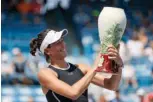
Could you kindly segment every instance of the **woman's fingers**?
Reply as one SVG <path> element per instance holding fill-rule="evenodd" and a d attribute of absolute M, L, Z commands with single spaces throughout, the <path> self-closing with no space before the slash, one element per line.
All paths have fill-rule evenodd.
<path fill-rule="evenodd" d="M 108 55 L 111 56 L 118 56 L 118 51 L 115 49 L 110 48 L 109 50 L 108 48 Z"/>
<path fill-rule="evenodd" d="M 109 56 L 107 57 L 111 60 L 115 60 L 114 61 L 118 58 Z"/>
<path fill-rule="evenodd" d="M 115 57 L 119 56 L 118 50 L 112 45 L 109 45 L 107 51 L 108 51 L 108 55 L 111 56 L 117 56 Z M 119 47 L 119 46 L 118 45 L 118 47 Z"/>
<path fill-rule="evenodd" d="M 120 48 L 120 44 L 118 44 L 117 48 L 112 45 L 108 45 L 108 49 L 112 48 L 117 50 L 118 52 Z"/>
<path fill-rule="evenodd" d="M 117 49 L 112 45 L 108 45 L 108 49 L 112 48 L 113 49 Z"/>
<path fill-rule="evenodd" d="M 110 60 L 114 60 L 118 65 L 124 65 L 122 63 L 122 59 L 120 57 L 119 53 L 119 49 L 120 45 L 119 44 L 117 48 L 116 49 L 113 45 L 109 45 L 107 51 L 108 51 L 107 55 L 108 53 L 108 57 Z"/>
<path fill-rule="evenodd" d="M 118 51 L 114 49 L 108 49 L 108 54 L 110 52 L 118 54 Z"/>
<path fill-rule="evenodd" d="M 118 55 L 118 54 L 113 52 L 108 52 L 108 56 L 114 57 L 112 56 L 117 57 Z"/>

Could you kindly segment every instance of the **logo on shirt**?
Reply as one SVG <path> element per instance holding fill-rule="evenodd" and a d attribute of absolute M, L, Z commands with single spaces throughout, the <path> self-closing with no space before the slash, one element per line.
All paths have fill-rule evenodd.
<path fill-rule="evenodd" d="M 73 72 L 69 72 L 68 75 L 73 75 L 74 73 Z"/>

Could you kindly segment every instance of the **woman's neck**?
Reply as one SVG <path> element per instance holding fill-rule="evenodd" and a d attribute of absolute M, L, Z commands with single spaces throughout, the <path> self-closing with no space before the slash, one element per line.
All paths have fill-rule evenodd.
<path fill-rule="evenodd" d="M 62 68 L 67 68 L 68 66 L 67 62 L 64 60 L 57 60 L 55 61 L 51 61 L 51 65 L 55 67 Z"/>

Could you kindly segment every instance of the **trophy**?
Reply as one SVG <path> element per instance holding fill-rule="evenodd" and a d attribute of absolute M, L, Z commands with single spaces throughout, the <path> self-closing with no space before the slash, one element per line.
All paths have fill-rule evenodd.
<path fill-rule="evenodd" d="M 126 21 L 126 16 L 123 9 L 119 8 L 111 7 L 104 7 L 100 14 L 98 18 L 98 28 L 101 48 L 100 51 L 100 58 L 97 70 L 96 71 L 107 73 L 115 74 L 119 71 L 118 70 L 117 66 L 115 70 L 115 65 L 117 65 L 114 60 L 109 60 L 108 57 L 107 53 L 108 45 L 112 44 L 113 46 L 117 48 L 118 45 L 121 39 L 125 29 L 127 20 Z"/>

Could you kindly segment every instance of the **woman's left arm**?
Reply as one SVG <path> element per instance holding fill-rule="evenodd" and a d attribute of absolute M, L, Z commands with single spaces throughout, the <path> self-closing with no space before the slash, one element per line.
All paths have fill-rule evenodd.
<path fill-rule="evenodd" d="M 118 71 L 117 75 L 112 75 L 111 78 L 106 78 L 102 75 L 98 73 L 96 74 L 92 81 L 92 83 L 93 83 L 101 87 L 103 87 L 110 90 L 115 90 L 113 91 L 117 90 L 121 79 L 122 72 L 122 68 L 120 68 L 124 65 L 123 64 L 122 60 L 119 54 L 119 46 L 117 50 L 114 46 L 110 45 L 108 48 L 108 53 L 109 59 L 113 60 L 117 63 L 119 71 Z M 80 64 L 78 65 L 81 70 L 85 73 L 90 70 L 90 67 L 88 65 Z M 95 62 L 94 68 L 96 68 L 99 60 L 99 54 L 98 57 Z"/>
<path fill-rule="evenodd" d="M 118 45 L 117 49 L 112 45 L 111 44 L 108 48 L 108 57 L 110 60 L 114 60 L 117 66 L 118 70 L 118 71 L 117 75 L 112 75 L 111 78 L 107 79 L 104 79 L 104 85 L 108 85 L 109 89 L 113 90 L 117 90 L 120 83 L 121 78 L 122 74 L 123 61 L 122 60 L 119 53 L 120 45 Z M 106 87 L 108 86 L 103 86 Z"/>

